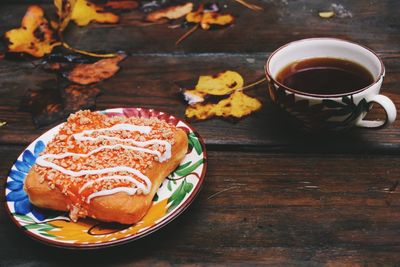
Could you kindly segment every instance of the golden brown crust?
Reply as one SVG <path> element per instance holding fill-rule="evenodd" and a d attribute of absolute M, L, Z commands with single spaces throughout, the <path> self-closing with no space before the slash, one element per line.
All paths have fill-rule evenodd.
<path fill-rule="evenodd" d="M 132 224 L 138 222 L 147 212 L 151 205 L 153 198 L 159 187 L 166 177 L 170 173 L 177 167 L 185 155 L 187 150 L 188 143 L 186 134 L 183 130 L 176 128 L 174 134 L 175 143 L 172 147 L 172 155 L 170 159 L 164 162 L 154 162 L 152 166 L 146 170 L 144 174 L 149 177 L 152 183 L 151 192 L 146 195 L 130 195 L 121 192 L 111 195 L 96 197 L 89 203 L 88 216 L 102 221 L 118 222 L 125 224 Z M 67 199 L 58 188 L 50 189 L 47 183 L 41 182 L 44 179 L 32 168 L 25 180 L 24 188 L 28 195 L 31 203 L 39 207 L 63 211 L 68 211 L 67 203 Z"/>

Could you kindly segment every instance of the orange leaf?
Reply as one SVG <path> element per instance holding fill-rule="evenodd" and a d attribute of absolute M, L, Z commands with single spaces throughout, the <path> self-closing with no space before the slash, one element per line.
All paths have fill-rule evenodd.
<path fill-rule="evenodd" d="M 138 7 L 138 1 L 134 0 L 109 0 L 111 1 L 107 1 L 103 6 L 108 7 L 112 9 L 123 9 L 121 10 L 130 9 L 134 9 Z"/>
<path fill-rule="evenodd" d="M 61 44 L 56 39 L 53 32 L 49 26 L 48 20 L 44 17 L 44 13 L 42 8 L 36 5 L 33 5 L 28 7 L 27 11 L 21 22 L 21 28 L 11 30 L 5 33 L 5 37 L 9 40 L 8 51 L 13 52 L 20 52 L 29 54 L 35 57 L 42 57 L 47 54 L 51 53 L 54 47 Z"/>
<path fill-rule="evenodd" d="M 92 64 L 79 64 L 68 73 L 64 76 L 71 81 L 79 84 L 84 85 L 95 83 L 111 77 L 121 68 L 117 64 L 127 56 L 123 55 L 117 55 L 116 57 L 104 59 L 98 61 Z"/>
<path fill-rule="evenodd" d="M 189 2 L 188 3 L 184 3 L 186 4 L 172 6 L 157 10 L 150 13 L 146 16 L 145 20 L 150 22 L 154 22 L 159 20 L 165 18 L 170 20 L 177 19 L 184 16 L 193 10 L 193 3 Z"/>

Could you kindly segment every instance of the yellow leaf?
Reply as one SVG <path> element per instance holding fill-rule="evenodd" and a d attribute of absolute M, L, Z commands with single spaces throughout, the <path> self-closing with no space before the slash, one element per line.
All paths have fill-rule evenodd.
<path fill-rule="evenodd" d="M 233 23 L 234 18 L 232 15 L 228 14 L 220 14 L 213 12 L 207 12 L 206 14 L 205 12 L 200 23 L 202 29 L 207 30 L 212 26 L 210 25 L 216 25 L 223 26 L 228 25 Z"/>
<path fill-rule="evenodd" d="M 204 12 L 204 4 L 200 5 L 197 11 L 191 12 L 186 15 L 186 21 L 190 23 L 200 23 L 201 28 L 205 30 L 207 30 L 213 25 L 225 26 L 233 23 L 234 19 L 233 15 L 227 14 L 221 14 L 217 12 L 213 11 Z"/>
<path fill-rule="evenodd" d="M 4 121 L 0 121 L 0 127 L 4 126 L 4 125 L 8 123 Z"/>
<path fill-rule="evenodd" d="M 21 22 L 21 28 L 13 29 L 5 33 L 5 37 L 9 40 L 8 51 L 13 52 L 20 52 L 29 54 L 35 57 L 41 57 L 52 52 L 54 47 L 61 44 L 56 39 L 53 32 L 49 26 L 48 20 L 44 17 L 44 13 L 42 8 L 36 5 L 33 5 L 28 7 L 27 11 Z"/>
<path fill-rule="evenodd" d="M 109 12 L 104 12 L 104 9 L 88 1 L 84 0 L 76 0 L 76 3 L 73 8 L 71 18 L 76 24 L 80 26 L 84 26 L 88 25 L 92 21 L 100 23 L 117 23 L 119 20 L 119 16 Z"/>
<path fill-rule="evenodd" d="M 63 38 L 62 32 L 68 25 L 71 20 L 73 20 L 80 26 L 84 26 L 88 24 L 92 21 L 107 23 L 114 23 L 119 21 L 119 17 L 111 13 L 106 13 L 102 12 L 104 8 L 95 5 L 85 0 L 54 0 L 54 4 L 56 8 L 59 19 L 58 23 L 56 22 L 52 22 L 54 28 L 57 28 L 59 37 L 63 41 L 62 45 L 66 48 L 74 52 L 94 57 L 107 58 L 114 57 L 117 55 L 114 53 L 102 54 L 94 53 L 74 48 L 67 44 Z"/>
<path fill-rule="evenodd" d="M 246 95 L 240 91 L 236 91 L 227 98 L 220 101 L 216 104 L 205 104 L 199 103 L 194 105 L 187 108 L 185 113 L 186 117 L 191 119 L 204 120 L 213 116 L 225 117 L 225 118 L 229 117 L 240 118 L 244 116 L 248 115 L 257 110 L 261 108 L 261 102 L 256 99 Z"/>
<path fill-rule="evenodd" d="M 59 33 L 63 31 L 68 25 L 71 19 L 73 10 L 77 1 L 78 0 L 54 0 L 54 4 L 57 10 L 57 14 L 59 18 L 59 21 L 57 26 L 58 30 Z"/>
<path fill-rule="evenodd" d="M 196 86 L 193 90 L 184 90 L 183 95 L 190 105 L 201 102 L 205 101 L 205 96 L 210 95 L 221 96 L 229 94 L 234 91 L 239 89 L 243 87 L 244 81 L 242 77 L 239 73 L 232 71 L 226 71 L 220 73 L 216 75 L 212 75 L 200 76 Z"/>
<path fill-rule="evenodd" d="M 233 91 L 243 87 L 244 81 L 242 77 L 239 73 L 232 71 L 226 71 L 213 76 L 209 75 L 205 76 L 200 76 L 197 84 L 194 90 L 204 93 L 212 95 L 225 95 Z"/>

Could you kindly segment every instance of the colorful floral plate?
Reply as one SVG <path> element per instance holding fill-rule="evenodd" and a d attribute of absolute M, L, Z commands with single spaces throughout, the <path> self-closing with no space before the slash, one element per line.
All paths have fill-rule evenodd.
<path fill-rule="evenodd" d="M 41 151 L 43 151 L 47 144 L 59 130 L 62 124 L 55 127 L 45 133 L 28 146 L 18 158 L 8 176 L 5 190 L 6 198 L 6 208 L 15 224 L 30 236 L 44 243 L 57 246 L 71 248 L 95 248 L 119 244 L 137 239 L 157 230 L 175 218 L 188 207 L 199 191 L 204 179 L 207 164 L 205 146 L 201 138 L 190 125 L 168 114 L 150 109 L 132 108 L 111 109 L 100 112 L 110 116 L 120 115 L 142 117 L 155 117 L 162 119 L 183 129 L 187 133 L 189 142 L 188 152 L 178 167 L 167 178 L 162 184 L 154 198 L 152 207 L 141 221 L 133 225 L 125 225 L 105 223 L 90 219 L 83 219 L 76 223 L 70 221 L 66 213 L 46 210 L 35 207 L 30 202 L 23 188 L 24 179 Z"/>

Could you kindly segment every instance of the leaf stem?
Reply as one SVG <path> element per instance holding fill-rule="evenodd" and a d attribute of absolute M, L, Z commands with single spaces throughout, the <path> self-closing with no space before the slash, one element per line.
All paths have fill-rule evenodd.
<path fill-rule="evenodd" d="M 199 27 L 199 23 L 197 24 L 184 34 L 176 41 L 175 45 L 178 45 L 180 43 L 190 35 L 196 31 Z"/>
<path fill-rule="evenodd" d="M 264 77 L 252 83 L 247 85 L 235 90 L 236 91 L 242 91 L 255 86 L 266 81 L 266 77 Z"/>
<path fill-rule="evenodd" d="M 114 57 L 118 55 L 117 53 L 101 54 L 89 52 L 82 50 L 74 48 L 69 45 L 65 42 L 63 41 L 62 45 L 67 49 L 77 53 L 93 57 L 102 58 L 110 58 Z"/>

